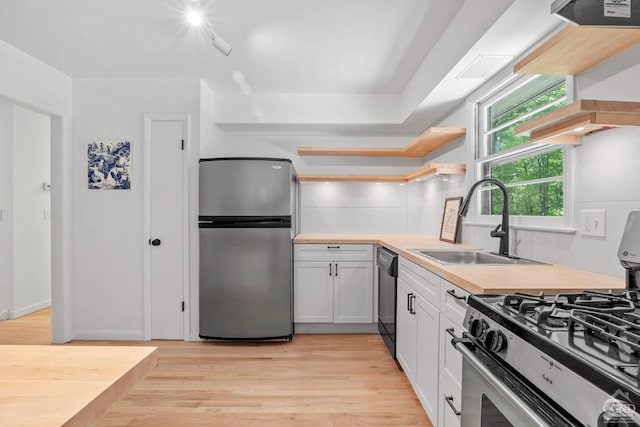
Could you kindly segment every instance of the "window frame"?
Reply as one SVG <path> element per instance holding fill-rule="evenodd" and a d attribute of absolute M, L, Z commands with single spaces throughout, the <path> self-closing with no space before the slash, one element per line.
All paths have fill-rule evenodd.
<path fill-rule="evenodd" d="M 563 157 L 563 172 L 562 176 L 563 190 L 563 216 L 544 216 L 510 215 L 510 224 L 516 228 L 528 228 L 564 232 L 571 231 L 574 218 L 574 186 L 575 150 L 574 146 L 563 144 L 559 149 L 558 144 L 540 143 L 533 143 L 529 142 L 500 152 L 482 156 L 487 149 L 487 140 L 484 136 L 490 135 L 488 127 L 490 119 L 488 112 L 491 105 L 521 87 L 539 77 L 538 75 L 519 75 L 511 74 L 500 82 L 487 88 L 483 95 L 473 100 L 474 139 L 473 156 L 473 182 L 483 178 L 483 169 L 485 165 L 505 159 L 512 161 L 560 149 Z M 473 198 L 473 221 L 479 224 L 490 224 L 500 222 L 500 215 L 481 214 L 482 194 L 498 187 L 487 185 L 478 188 Z M 565 104 L 567 105 L 574 101 L 575 85 L 573 76 L 564 76 L 566 88 Z M 539 109 L 526 113 L 525 117 L 535 114 Z M 509 127 L 505 122 L 498 127 Z M 508 188 L 517 184 L 505 184 Z M 533 183 L 533 181 L 521 181 L 524 182 Z"/>

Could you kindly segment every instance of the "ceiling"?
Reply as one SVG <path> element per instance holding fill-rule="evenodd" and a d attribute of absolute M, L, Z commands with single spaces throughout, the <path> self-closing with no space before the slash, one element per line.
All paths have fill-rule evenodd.
<path fill-rule="evenodd" d="M 228 58 L 213 48 L 206 32 L 187 26 L 184 17 L 187 0 L 31 0 L 9 1 L 0 1 L 0 38 L 74 78 L 113 77 L 203 77 L 214 91 L 239 91 L 238 78 L 240 72 L 251 89 L 256 92 L 371 93 L 397 93 L 402 90 L 464 0 L 322 0 L 200 0 L 216 33 L 235 47 Z"/>
<path fill-rule="evenodd" d="M 399 126 L 415 111 L 423 112 L 414 122 L 423 123 L 431 104 L 451 107 L 482 83 L 484 79 L 461 83 L 449 71 L 470 62 L 479 54 L 518 55 L 559 23 L 550 16 L 548 2 L 539 0 L 323 0 L 200 0 L 215 31 L 234 47 L 228 58 L 211 46 L 210 36 L 204 31 L 186 25 L 185 12 L 192 0 L 0 0 L 0 39 L 74 78 L 127 78 L 182 77 L 203 78 L 215 92 L 241 96 L 251 94 L 313 94 L 399 95 L 404 110 L 397 112 Z M 514 22 L 502 31 L 487 31 L 514 9 L 519 10 L 524 23 Z M 513 37 L 519 26 L 527 27 L 527 37 Z M 433 103 L 427 102 L 434 91 Z"/>

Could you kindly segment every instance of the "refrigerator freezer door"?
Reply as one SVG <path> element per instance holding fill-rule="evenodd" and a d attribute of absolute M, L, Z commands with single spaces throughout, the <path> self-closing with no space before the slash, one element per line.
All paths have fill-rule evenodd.
<path fill-rule="evenodd" d="M 199 216 L 293 216 L 294 184 L 293 169 L 290 161 L 262 159 L 205 159 L 200 162 L 199 202 L 200 200 Z"/>
<path fill-rule="evenodd" d="M 293 334 L 292 313 L 292 240 L 291 230 L 286 228 L 244 229 L 200 228 L 200 336 L 206 338 L 229 339 L 253 339 L 287 337 Z"/>

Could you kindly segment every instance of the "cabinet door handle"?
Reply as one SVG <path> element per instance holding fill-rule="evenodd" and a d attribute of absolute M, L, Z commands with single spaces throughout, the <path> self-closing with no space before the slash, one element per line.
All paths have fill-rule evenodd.
<path fill-rule="evenodd" d="M 332 263 L 329 263 L 329 276 L 332 276 Z"/>
<path fill-rule="evenodd" d="M 338 265 L 336 262 L 335 267 L 335 275 L 337 278 L 338 274 Z"/>
<path fill-rule="evenodd" d="M 456 416 L 461 416 L 461 412 L 460 411 L 456 409 L 453 403 L 454 397 L 452 396 L 445 396 L 445 400 Z"/>
<path fill-rule="evenodd" d="M 456 290 L 450 289 L 445 292 L 454 298 L 458 300 L 462 300 L 466 302 L 466 298 L 467 299 L 465 296 L 457 295 L 455 291 Z"/>
<path fill-rule="evenodd" d="M 411 304 L 411 299 L 413 295 L 413 293 L 408 293 L 407 296 L 407 311 L 410 313 L 412 313 Z"/>
<path fill-rule="evenodd" d="M 339 244 L 338 246 L 327 246 L 327 249 L 340 249 L 340 248 Z"/>
<path fill-rule="evenodd" d="M 416 312 L 414 308 L 414 302 L 416 298 L 417 297 L 413 294 L 411 294 L 410 303 L 410 314 L 416 314 Z"/>

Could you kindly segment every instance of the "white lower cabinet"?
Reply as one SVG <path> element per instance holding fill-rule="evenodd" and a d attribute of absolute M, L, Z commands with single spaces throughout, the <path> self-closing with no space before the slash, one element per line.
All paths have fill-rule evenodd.
<path fill-rule="evenodd" d="M 439 364 L 440 378 L 444 377 L 448 382 L 458 388 L 461 388 L 462 372 L 462 356 L 460 352 L 454 348 L 451 343 L 452 337 L 461 337 L 465 329 L 441 313 L 440 316 L 440 349 Z"/>
<path fill-rule="evenodd" d="M 372 245 L 336 245 L 302 244 L 296 246 L 295 253 L 300 259 L 294 259 L 294 323 L 373 323 L 373 268 Z"/>
<path fill-rule="evenodd" d="M 416 375 L 417 323 L 411 309 L 411 307 L 414 291 L 403 279 L 399 277 L 397 283 L 396 331 L 396 357 L 410 382 L 414 384 L 416 379 Z"/>
<path fill-rule="evenodd" d="M 396 338 L 396 356 L 412 385 L 428 416 L 433 422 L 437 422 L 438 388 L 438 357 L 439 311 L 403 279 L 398 278 Z"/>
<path fill-rule="evenodd" d="M 330 268 L 333 268 L 331 263 L 325 262 L 302 261 L 300 262 L 295 262 L 294 281 L 294 322 L 305 323 L 322 323 L 333 322 L 333 274 L 330 275 Z"/>
<path fill-rule="evenodd" d="M 373 269 L 372 262 L 341 262 L 335 263 L 333 289 L 333 323 L 373 323 Z"/>
<path fill-rule="evenodd" d="M 462 367 L 462 356 L 451 344 L 452 337 L 461 337 L 464 330 L 462 323 L 466 309 L 466 299 L 469 293 L 420 266 L 405 259 L 401 258 L 399 265 L 397 300 L 396 345 L 396 356 L 431 422 L 438 427 L 460 426 Z"/>
<path fill-rule="evenodd" d="M 460 427 L 461 423 L 461 393 L 459 388 L 453 387 L 445 380 L 441 379 L 439 389 L 439 401 L 438 414 L 439 414 L 437 426 L 440 427 Z"/>
<path fill-rule="evenodd" d="M 417 345 L 416 358 L 417 356 L 415 391 L 430 419 L 434 421 L 437 420 L 438 408 L 438 359 L 439 311 L 432 305 L 419 295 L 417 295 L 415 307 L 417 322 Z"/>

